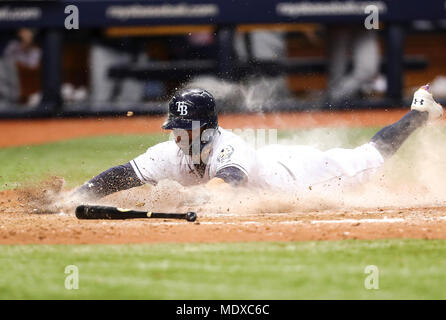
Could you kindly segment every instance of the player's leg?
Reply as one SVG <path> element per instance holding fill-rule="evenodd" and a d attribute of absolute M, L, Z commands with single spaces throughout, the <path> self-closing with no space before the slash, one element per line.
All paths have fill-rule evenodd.
<path fill-rule="evenodd" d="M 435 102 L 429 90 L 429 86 L 427 85 L 422 87 L 415 92 L 410 112 L 397 122 L 382 129 L 372 137 L 371 142 L 385 159 L 393 155 L 401 146 L 404 142 L 416 129 L 421 127 L 426 124 L 429 120 L 434 120 L 442 117 L 443 111 L 442 106 Z"/>
<path fill-rule="evenodd" d="M 383 164 L 385 160 L 395 153 L 411 133 L 431 120 L 437 119 L 441 117 L 443 112 L 442 107 L 436 103 L 428 90 L 428 86 L 424 86 L 415 92 L 411 110 L 410 112 L 397 122 L 382 129 L 372 138 L 370 142 L 353 149 L 347 149 L 337 148 L 326 151 L 321 156 L 312 161 L 314 170 L 310 173 L 313 181 L 325 188 L 332 186 L 345 186 L 361 184 L 369 180 Z"/>
<path fill-rule="evenodd" d="M 348 50 L 351 40 L 351 32 L 345 28 L 332 26 L 331 28 L 328 28 L 328 36 L 329 40 L 328 51 L 328 97 L 330 101 L 338 100 L 341 95 L 337 94 L 338 87 L 347 72 L 349 58 L 348 57 Z"/>
<path fill-rule="evenodd" d="M 379 71 L 380 56 L 379 51 L 379 46 L 376 32 L 368 30 L 357 30 L 352 42 L 353 48 L 353 57 L 352 55 L 353 69 L 351 72 L 335 83 L 331 97 L 332 97 L 332 102 L 338 102 L 350 99 L 358 95 L 362 86 L 372 81 L 373 79 Z"/>

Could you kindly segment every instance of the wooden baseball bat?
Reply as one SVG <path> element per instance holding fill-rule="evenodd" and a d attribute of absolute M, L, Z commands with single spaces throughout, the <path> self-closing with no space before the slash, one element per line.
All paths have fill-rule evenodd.
<path fill-rule="evenodd" d="M 155 212 L 139 211 L 114 207 L 91 205 L 81 205 L 76 208 L 75 212 L 78 219 L 111 219 L 116 220 L 127 219 L 150 218 L 173 219 L 183 219 L 193 223 L 196 220 L 197 216 L 195 212 L 181 213 L 163 213 Z"/>

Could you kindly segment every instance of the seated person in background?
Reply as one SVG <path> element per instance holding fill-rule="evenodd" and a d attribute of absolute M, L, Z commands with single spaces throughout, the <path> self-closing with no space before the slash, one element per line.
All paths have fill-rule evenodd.
<path fill-rule="evenodd" d="M 31 29 L 25 28 L 20 28 L 17 33 L 18 38 L 10 41 L 6 47 L 2 58 L 0 62 L 0 104 L 7 105 L 14 103 L 18 103 L 21 94 L 20 81 L 18 67 L 22 67 L 35 70 L 39 67 L 41 58 L 41 49 L 34 44 L 34 33 Z"/>
<path fill-rule="evenodd" d="M 362 87 L 368 83 L 372 82 L 379 72 L 380 59 L 379 45 L 376 30 L 366 30 L 363 25 L 357 26 L 329 26 L 328 31 L 329 40 L 328 65 L 329 78 L 328 85 L 328 101 L 334 103 L 341 103 L 358 96 Z M 347 70 L 351 58 L 352 64 L 352 71 Z"/>
<path fill-rule="evenodd" d="M 18 40 L 12 40 L 5 49 L 4 56 L 13 58 L 15 62 L 24 66 L 34 69 L 38 67 L 40 63 L 41 56 L 41 52 L 40 48 L 35 45 L 34 40 L 34 32 L 30 29 L 26 28 L 22 28 L 17 32 Z"/>
<path fill-rule="evenodd" d="M 111 103 L 126 104 L 138 103 L 142 101 L 144 90 L 144 82 L 133 78 L 118 79 L 109 77 L 108 73 L 111 67 L 119 65 L 136 65 L 140 63 L 146 63 L 149 57 L 144 51 L 144 43 L 137 39 L 133 38 L 114 38 L 98 33 L 94 39 L 91 45 L 89 56 L 90 66 L 90 101 L 94 108 L 102 109 L 103 108 L 109 109 Z"/>

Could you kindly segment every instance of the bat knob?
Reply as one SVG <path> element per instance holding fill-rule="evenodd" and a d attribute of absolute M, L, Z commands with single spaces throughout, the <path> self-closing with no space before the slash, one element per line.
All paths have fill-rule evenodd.
<path fill-rule="evenodd" d="M 192 222 L 196 221 L 197 217 L 197 214 L 194 212 L 188 212 L 186 215 L 186 220 L 190 222 Z"/>

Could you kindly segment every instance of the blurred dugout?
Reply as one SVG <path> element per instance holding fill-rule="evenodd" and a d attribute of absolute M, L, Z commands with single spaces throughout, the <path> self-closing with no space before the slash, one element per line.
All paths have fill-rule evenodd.
<path fill-rule="evenodd" d="M 20 28 L 10 28 L 21 24 L 16 21 L 0 20 L 1 36 L 3 44 L 0 81 L 0 104 L 4 105 L 3 109 L 17 109 L 18 104 L 33 107 L 36 115 L 66 115 L 119 113 L 131 109 L 138 113 L 160 113 L 165 111 L 163 103 L 175 89 L 182 86 L 199 85 L 214 92 L 223 111 L 247 110 L 252 111 L 264 111 L 394 107 L 405 105 L 415 85 L 432 81 L 436 97 L 444 93 L 446 67 L 443 55 L 446 48 L 444 33 L 446 29 L 444 8 L 441 1 L 434 0 L 423 4 L 423 10 L 415 10 L 420 6 L 419 2 L 407 0 L 403 9 L 391 1 L 381 1 L 386 7 L 378 30 L 365 30 L 362 15 L 336 14 L 316 11 L 301 17 L 311 4 L 307 2 L 302 10 L 300 1 L 284 4 L 279 1 L 256 1 L 255 6 L 260 10 L 252 11 L 247 0 L 242 3 L 220 1 L 205 3 L 205 10 L 216 18 L 200 18 L 194 15 L 184 18 L 138 18 L 132 21 L 132 15 L 120 16 L 114 20 L 106 15 L 111 12 L 122 14 L 140 14 L 150 12 L 130 10 L 134 5 L 123 1 L 119 7 L 113 7 L 113 2 L 97 2 L 74 1 L 81 13 L 80 30 L 66 30 L 54 16 L 64 17 L 63 8 L 68 2 L 61 0 L 42 7 L 36 2 L 29 10 L 40 15 L 34 24 L 39 35 L 36 39 L 23 35 L 6 50 L 6 45 Z M 165 6 L 155 1 L 144 6 L 158 6 Z M 0 6 L 0 10 L 12 10 L 15 4 L 6 7 Z M 2 113 L 3 117 L 18 116 L 14 113 Z M 321 1 L 319 5 L 331 6 L 330 1 Z M 180 4 L 181 10 L 192 4 Z"/>

